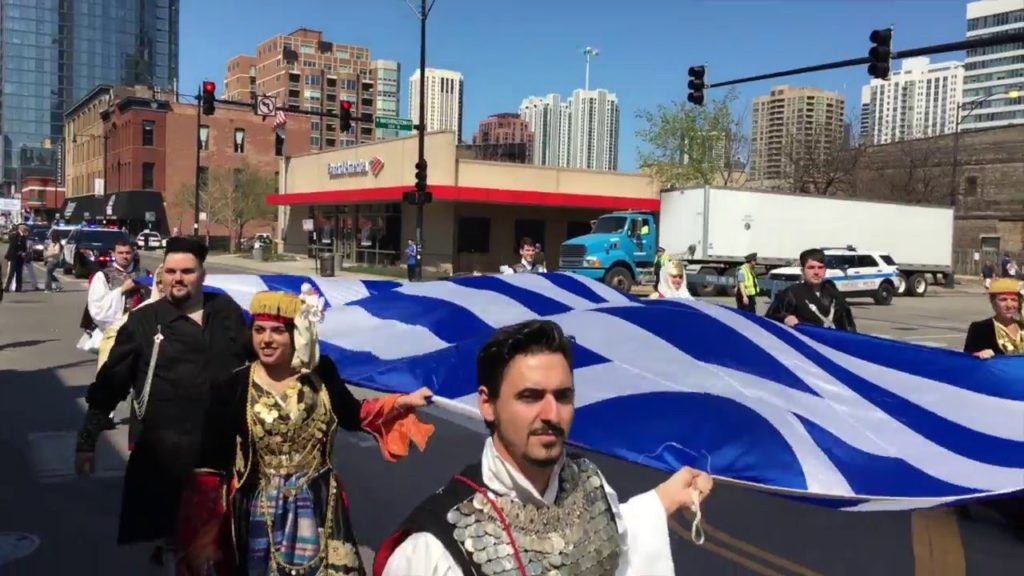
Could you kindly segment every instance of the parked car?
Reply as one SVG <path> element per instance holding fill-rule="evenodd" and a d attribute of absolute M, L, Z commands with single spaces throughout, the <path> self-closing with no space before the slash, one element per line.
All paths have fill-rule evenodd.
<path fill-rule="evenodd" d="M 137 248 L 140 250 L 156 250 L 164 247 L 164 241 L 159 233 L 149 230 L 147 230 L 142 232 L 137 236 L 136 241 Z"/>

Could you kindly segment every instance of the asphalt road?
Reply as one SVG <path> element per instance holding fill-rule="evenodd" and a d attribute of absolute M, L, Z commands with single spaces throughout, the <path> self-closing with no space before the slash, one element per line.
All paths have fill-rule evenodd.
<path fill-rule="evenodd" d="M 122 474 L 127 451 L 125 425 L 105 435 L 99 449 L 98 475 L 88 480 L 76 479 L 72 472 L 73 440 L 84 410 L 84 396 L 95 369 L 95 357 L 75 350 L 85 282 L 67 279 L 66 291 L 59 294 L 30 293 L 6 294 L 0 306 L 0 459 L 4 464 L 0 480 L 0 532 L 23 534 L 21 545 L 38 540 L 38 547 L 13 565 L 18 575 L 81 574 L 140 574 L 149 549 L 145 545 L 119 549 L 115 544 Z M 703 510 L 707 540 L 702 547 L 686 541 L 690 523 L 682 516 L 674 520 L 673 553 L 679 573 L 724 575 L 913 574 L 936 576 L 972 574 L 1017 575 L 1024 564 L 1024 545 L 993 520 L 961 521 L 948 512 L 908 513 L 842 513 L 804 505 L 721 482 Z M 438 488 L 449 476 L 479 456 L 484 431 L 477 423 L 430 408 L 423 417 L 438 426 L 427 454 L 414 454 L 396 465 L 384 462 L 376 446 L 361 435 L 342 433 L 337 444 L 337 464 L 351 499 L 356 530 L 366 557 L 419 500 Z M 979 296 L 940 296 L 922 299 L 899 299 L 892 307 L 857 306 L 856 314 L 865 332 L 874 332 L 959 346 L 967 321 L 985 315 L 984 298 Z M 593 455 L 623 499 L 655 486 L 665 474 Z M 11 543 L 10 535 L 0 535 L 0 556 Z M 119 416 L 127 416 L 127 405 L 121 404 Z M 9 568 L 0 558 L 0 575 Z"/>

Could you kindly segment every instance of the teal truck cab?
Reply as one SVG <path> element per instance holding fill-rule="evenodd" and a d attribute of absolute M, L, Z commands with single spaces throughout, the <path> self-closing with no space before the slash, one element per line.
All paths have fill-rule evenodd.
<path fill-rule="evenodd" d="M 561 245 L 559 264 L 559 270 L 576 273 L 598 280 L 623 292 L 628 292 L 634 284 L 654 284 L 654 264 L 658 246 L 657 221 L 655 213 L 643 211 L 625 211 L 603 215 L 596 220 L 590 234 L 570 239 Z"/>

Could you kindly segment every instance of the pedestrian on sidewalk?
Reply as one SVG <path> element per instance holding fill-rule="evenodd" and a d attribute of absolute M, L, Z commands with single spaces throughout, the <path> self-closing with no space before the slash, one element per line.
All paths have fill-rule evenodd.
<path fill-rule="evenodd" d="M 5 259 L 8 263 L 8 273 L 4 283 L 6 291 L 14 292 L 23 291 L 22 281 L 24 264 L 28 251 L 27 245 L 28 227 L 22 224 L 12 231 L 8 239 L 9 243 L 8 248 L 5 254 Z"/>
<path fill-rule="evenodd" d="M 60 263 L 62 247 L 57 230 L 51 230 L 44 251 L 44 261 L 46 268 L 45 272 L 46 276 L 45 289 L 47 293 L 54 291 L 59 292 L 63 290 L 60 280 L 56 277 L 55 272 Z"/>
<path fill-rule="evenodd" d="M 993 279 L 995 275 L 995 267 L 990 260 L 986 260 L 981 269 L 981 274 L 983 281 L 984 286 L 987 291 L 989 289 Z"/>
<path fill-rule="evenodd" d="M 413 240 L 409 240 L 408 245 L 406 250 L 407 264 L 408 280 L 411 282 L 417 278 L 417 269 L 419 265 L 418 254 L 418 248 Z"/>
<path fill-rule="evenodd" d="M 248 360 L 251 349 L 242 309 L 230 296 L 203 292 L 207 246 L 190 238 L 179 237 L 168 240 L 163 263 L 163 277 L 168 297 L 134 310 L 118 332 L 108 357 L 86 394 L 88 409 L 78 439 L 75 460 L 76 471 L 85 477 L 95 470 L 95 448 L 101 432 L 110 426 L 110 414 L 120 402 L 131 396 L 130 454 L 124 479 L 118 539 L 120 545 L 148 542 L 158 543 L 150 562 L 162 566 L 166 575 L 176 574 L 174 542 L 183 483 L 190 477 L 198 458 L 204 416 L 212 384 L 223 380 Z"/>

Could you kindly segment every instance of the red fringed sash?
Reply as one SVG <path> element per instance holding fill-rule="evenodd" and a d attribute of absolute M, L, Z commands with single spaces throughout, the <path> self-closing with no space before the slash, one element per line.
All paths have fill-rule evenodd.
<path fill-rule="evenodd" d="M 180 554 L 177 569 L 178 576 L 229 576 L 233 571 L 234 551 L 231 533 L 231 499 L 237 486 L 233 477 L 230 486 L 226 486 L 221 473 L 197 470 L 187 482 L 182 494 L 177 531 L 177 548 Z"/>

